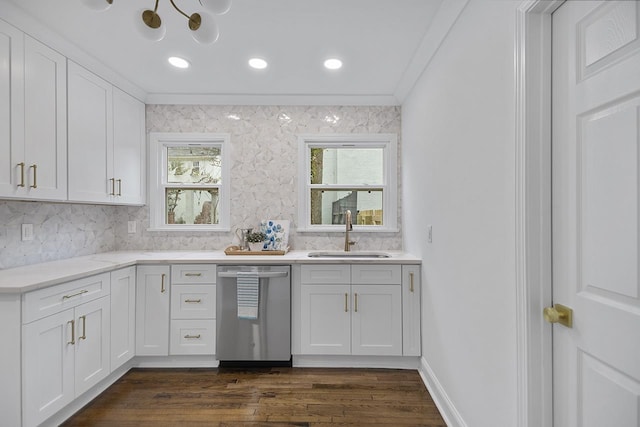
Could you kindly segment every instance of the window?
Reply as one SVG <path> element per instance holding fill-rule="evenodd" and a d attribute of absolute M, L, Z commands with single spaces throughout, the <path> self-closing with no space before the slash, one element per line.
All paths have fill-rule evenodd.
<path fill-rule="evenodd" d="M 229 163 L 227 153 L 229 138 L 228 134 L 172 133 L 150 133 L 150 213 L 152 230 L 212 230 L 229 231 Z"/>
<path fill-rule="evenodd" d="M 351 210 L 354 229 L 362 231 L 397 231 L 397 136 L 388 134 L 344 135 L 300 135 L 299 174 L 300 185 L 299 194 L 299 231 L 344 231 L 345 211 Z"/>

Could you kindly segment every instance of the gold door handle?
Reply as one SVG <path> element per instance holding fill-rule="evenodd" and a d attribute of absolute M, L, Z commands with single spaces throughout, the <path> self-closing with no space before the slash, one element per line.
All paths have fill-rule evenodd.
<path fill-rule="evenodd" d="M 163 273 L 161 276 L 161 293 L 164 293 L 166 291 L 165 286 L 165 276 L 167 276 Z"/>
<path fill-rule="evenodd" d="M 190 299 L 188 299 L 184 301 L 186 302 L 184 303 L 201 303 L 201 299 L 194 300 Z"/>
<path fill-rule="evenodd" d="M 73 297 L 78 296 L 83 294 L 88 293 L 88 290 L 82 290 L 78 292 L 77 293 L 68 295 L 64 295 L 62 298 L 62 300 L 73 298 Z"/>
<path fill-rule="evenodd" d="M 198 277 L 202 276 L 202 273 L 185 273 L 185 276 L 190 277 Z"/>
<path fill-rule="evenodd" d="M 108 195 L 115 196 L 115 178 L 110 178 L 109 180 L 111 184 L 111 191 Z"/>
<path fill-rule="evenodd" d="M 33 168 L 33 185 L 29 186 L 32 188 L 37 188 L 37 166 L 38 165 L 34 164 L 29 167 L 32 168 Z"/>
<path fill-rule="evenodd" d="M 80 340 L 86 340 L 86 315 L 84 315 L 79 318 L 80 319 L 82 319 L 82 335 L 77 338 Z"/>
<path fill-rule="evenodd" d="M 16 186 L 21 187 L 25 187 L 25 178 L 24 174 L 25 170 L 25 163 L 23 162 L 21 162 L 17 164 L 21 169 L 21 183 Z"/>
<path fill-rule="evenodd" d="M 184 338 L 187 339 L 200 339 L 201 335 L 199 334 L 197 335 L 185 335 Z"/>
<path fill-rule="evenodd" d="M 345 293 L 345 300 L 344 311 L 347 312 L 348 312 L 348 293 Z"/>
<path fill-rule="evenodd" d="M 354 295 L 354 302 L 355 310 L 353 311 L 358 312 L 358 295 L 356 292 Z"/>
<path fill-rule="evenodd" d="M 573 313 L 572 309 L 563 305 L 559 304 L 555 304 L 551 307 L 544 308 L 543 313 L 544 318 L 547 322 L 552 323 L 558 323 L 572 329 L 572 323 Z"/>
<path fill-rule="evenodd" d="M 409 273 L 410 281 L 410 292 L 413 293 L 414 291 L 414 273 L 412 272 Z"/>
<path fill-rule="evenodd" d="M 116 180 L 118 184 L 118 191 L 117 196 L 122 196 L 122 181 L 123 180 L 120 179 Z"/>
<path fill-rule="evenodd" d="M 70 320 L 72 321 L 68 321 L 67 324 L 71 324 L 71 342 L 70 340 L 67 344 L 75 345 L 75 320 Z"/>

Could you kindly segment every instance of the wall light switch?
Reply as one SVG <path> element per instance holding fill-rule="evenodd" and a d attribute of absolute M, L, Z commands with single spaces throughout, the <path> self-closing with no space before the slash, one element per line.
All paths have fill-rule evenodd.
<path fill-rule="evenodd" d="M 22 224 L 21 229 L 21 237 L 22 241 L 30 241 L 34 239 L 33 226 L 33 224 Z"/>
<path fill-rule="evenodd" d="M 136 232 L 137 227 L 136 226 L 136 221 L 128 221 L 127 228 L 129 234 L 135 234 Z"/>
<path fill-rule="evenodd" d="M 432 243 L 433 239 L 432 229 L 432 225 L 428 225 L 427 228 L 427 239 L 428 243 Z"/>

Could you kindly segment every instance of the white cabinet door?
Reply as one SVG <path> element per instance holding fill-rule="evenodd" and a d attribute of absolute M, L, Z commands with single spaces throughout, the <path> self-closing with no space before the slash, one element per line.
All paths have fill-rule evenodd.
<path fill-rule="evenodd" d="M 76 327 L 75 384 L 75 393 L 77 397 L 106 377 L 110 372 L 110 300 L 108 296 L 77 306 L 75 312 Z"/>
<path fill-rule="evenodd" d="M 116 192 L 115 203 L 145 205 L 145 180 L 146 160 L 145 127 L 145 105 L 141 102 L 117 88 L 113 88 L 113 142 L 114 146 L 113 153 L 114 158 L 113 163 L 114 167 L 113 176 L 116 181 Z"/>
<path fill-rule="evenodd" d="M 138 266 L 137 270 L 136 299 L 136 356 L 169 355 L 169 325 L 170 287 L 169 278 L 170 270 L 169 266 Z"/>
<path fill-rule="evenodd" d="M 403 319 L 402 323 L 403 333 L 403 356 L 421 356 L 421 314 L 420 309 L 421 305 L 420 266 L 416 265 L 404 265 L 402 268 L 402 313 Z"/>
<path fill-rule="evenodd" d="M 352 355 L 385 355 L 389 356 L 402 355 L 402 312 L 401 285 L 352 285 L 351 290 L 353 299 L 351 320 L 352 336 Z"/>
<path fill-rule="evenodd" d="M 18 164 L 24 161 L 24 106 L 23 43 L 24 37 L 23 33 L 0 19 L 0 196 L 13 197 L 19 192 L 24 192 L 25 188 L 19 186 L 21 182 L 21 175 L 22 167 Z"/>
<path fill-rule="evenodd" d="M 24 43 L 25 52 L 24 57 L 24 143 L 25 181 L 28 198 L 50 200 L 67 200 L 67 128 L 66 85 L 66 57 L 26 35 Z"/>
<path fill-rule="evenodd" d="M 337 284 L 301 284 L 301 350 L 302 354 L 335 355 L 346 355 L 351 354 L 351 333 L 350 318 L 351 314 L 350 303 L 350 286 Z"/>
<path fill-rule="evenodd" d="M 78 336 L 74 318 L 74 309 L 69 309 L 23 326 L 23 404 L 22 408 L 23 418 L 23 425 L 27 427 L 36 426 L 72 401 L 75 397 L 74 386 L 74 366 L 75 346 Z"/>
<path fill-rule="evenodd" d="M 111 272 L 111 298 L 110 302 L 111 310 L 111 370 L 112 372 L 129 360 L 135 355 L 135 308 L 136 286 L 136 267 L 130 267 Z"/>
<path fill-rule="evenodd" d="M 113 199 L 116 187 L 115 179 L 112 175 L 113 168 L 112 85 L 69 60 L 68 67 L 68 178 L 69 200 L 87 202 L 109 202 Z"/>

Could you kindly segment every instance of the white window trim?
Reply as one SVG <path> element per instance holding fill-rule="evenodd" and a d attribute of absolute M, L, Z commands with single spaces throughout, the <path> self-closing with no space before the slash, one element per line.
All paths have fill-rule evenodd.
<path fill-rule="evenodd" d="M 231 167 L 230 160 L 230 134 L 224 133 L 168 133 L 152 132 L 149 136 L 149 200 L 150 222 L 149 231 L 225 231 L 230 231 L 230 171 Z M 205 225 L 165 224 L 166 203 L 163 186 L 165 170 L 164 166 L 167 160 L 165 147 L 169 145 L 174 146 L 195 144 L 212 143 L 219 144 L 221 149 L 222 170 L 220 190 L 219 224 L 211 225 Z"/>
<path fill-rule="evenodd" d="M 309 181 L 310 147 L 338 147 L 384 148 L 384 167 L 383 200 L 384 226 L 361 225 L 353 224 L 354 231 L 365 232 L 398 232 L 397 215 L 398 205 L 397 173 L 398 169 L 397 134 L 302 134 L 297 136 L 299 144 L 298 151 L 298 199 L 299 203 L 298 210 L 298 232 L 344 232 L 344 225 L 310 225 L 310 185 Z"/>

